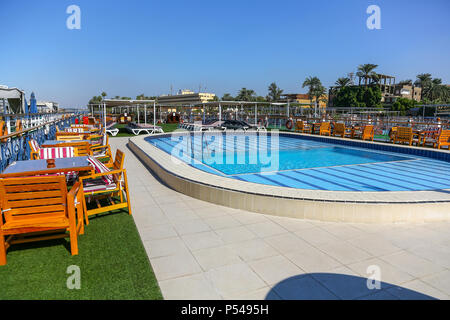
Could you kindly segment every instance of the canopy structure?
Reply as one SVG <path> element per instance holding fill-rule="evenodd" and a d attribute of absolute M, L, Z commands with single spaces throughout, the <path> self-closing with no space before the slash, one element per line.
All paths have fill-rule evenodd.
<path fill-rule="evenodd" d="M 104 112 L 104 119 L 106 122 L 106 108 L 109 107 L 136 107 L 138 112 L 138 123 L 139 121 L 139 107 L 143 105 L 144 107 L 144 123 L 147 124 L 147 115 L 146 110 L 148 105 L 153 105 L 153 125 L 156 126 L 156 100 L 138 100 L 130 99 L 132 100 L 116 99 L 104 99 L 101 104 L 102 106 L 103 104 Z"/>
<path fill-rule="evenodd" d="M 17 88 L 11 88 L 0 86 L 0 109 L 3 114 L 25 114 L 27 110 L 26 111 L 25 96 L 25 92 Z M 8 105 L 5 103 L 8 102 Z"/>

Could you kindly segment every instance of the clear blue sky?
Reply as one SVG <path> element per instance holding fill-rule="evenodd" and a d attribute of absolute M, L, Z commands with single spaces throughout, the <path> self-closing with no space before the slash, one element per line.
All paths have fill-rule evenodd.
<path fill-rule="evenodd" d="M 66 107 L 84 106 L 90 98 L 104 90 L 110 97 L 117 95 L 134 97 L 139 94 L 156 95 L 169 93 L 171 84 L 175 90 L 185 88 L 197 91 L 200 86 L 221 96 L 225 91 L 235 95 L 242 86 L 253 89 L 260 95 L 266 95 L 268 85 L 274 81 L 286 92 L 305 92 L 301 85 L 306 76 L 318 76 L 326 86 L 333 85 L 336 79 L 356 69 L 359 64 L 374 63 L 379 65 L 378 72 L 396 76 L 397 80 L 414 79 L 417 74 L 427 72 L 442 79 L 444 83 L 450 83 L 450 0 L 344 0 L 286 1 L 248 0 L 206 1 L 82 0 L 0 1 L 0 28 L 2 45 L 0 51 L 0 84 L 22 88 L 29 96 L 33 90 L 39 100 L 54 100 Z M 76 3 L 81 9 L 81 30 L 66 29 L 66 7 Z M 381 7 L 381 30 L 368 30 L 366 9 L 371 3 Z"/>

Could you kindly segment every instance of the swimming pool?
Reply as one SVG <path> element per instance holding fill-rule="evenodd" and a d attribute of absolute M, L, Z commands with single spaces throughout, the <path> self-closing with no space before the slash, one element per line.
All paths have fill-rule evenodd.
<path fill-rule="evenodd" d="M 407 191 L 441 190 L 450 188 L 450 163 L 422 156 L 341 145 L 330 142 L 310 140 L 302 136 L 228 133 L 201 133 L 192 135 L 158 136 L 144 138 L 147 142 L 171 155 L 173 159 L 182 161 L 194 168 L 223 177 L 260 184 L 302 189 L 333 191 Z"/>

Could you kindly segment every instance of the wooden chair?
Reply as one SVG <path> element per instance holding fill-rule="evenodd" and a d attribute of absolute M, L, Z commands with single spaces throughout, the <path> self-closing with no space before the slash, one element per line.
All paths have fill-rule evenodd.
<path fill-rule="evenodd" d="M 301 120 L 297 120 L 295 126 L 295 130 L 296 132 L 305 133 L 311 133 L 312 127 L 307 124 L 303 123 L 305 122 Z"/>
<path fill-rule="evenodd" d="M 0 121 L 0 136 L 4 136 L 8 134 L 6 125 L 5 121 Z"/>
<path fill-rule="evenodd" d="M 40 147 L 36 140 L 35 139 L 31 139 L 29 140 L 30 152 L 30 158 L 31 160 L 35 160 L 39 159 L 39 153 Z"/>
<path fill-rule="evenodd" d="M 92 155 L 91 147 L 89 142 L 87 141 L 67 141 L 63 143 L 61 143 L 57 146 L 62 147 L 71 147 L 75 148 L 76 156 L 83 156 Z"/>
<path fill-rule="evenodd" d="M 10 245 L 35 241 L 47 240 L 65 237 L 70 237 L 71 255 L 78 255 L 78 243 L 77 236 L 84 233 L 82 206 L 82 195 L 78 181 L 68 193 L 64 176 L 45 176 L 41 177 L 27 177 L 0 179 L 0 206 L 1 210 L 0 223 L 0 265 L 7 265 L 6 252 Z"/>
<path fill-rule="evenodd" d="M 125 155 L 119 148 L 118 150 L 117 148 L 115 157 L 114 162 L 111 161 L 107 163 L 104 163 L 105 166 L 110 169 L 115 170 L 119 170 L 123 169 Z"/>
<path fill-rule="evenodd" d="M 19 132 L 23 130 L 23 126 L 22 121 L 18 119 L 17 121 L 16 119 L 15 126 L 15 132 Z"/>
<path fill-rule="evenodd" d="M 86 224 L 89 224 L 89 216 L 107 212 L 120 209 L 127 208 L 130 215 L 131 215 L 131 209 L 126 171 L 124 168 L 111 170 L 98 160 L 90 156 L 89 160 L 94 167 L 96 173 L 88 176 L 79 177 L 83 194 L 83 206 Z M 86 198 L 88 198 L 88 202 L 94 200 L 97 206 L 96 208 L 92 209 L 87 208 Z M 109 203 L 108 205 L 101 205 L 100 200 Z M 123 162 L 123 155 L 122 157 L 122 164 Z"/>
<path fill-rule="evenodd" d="M 406 143 L 410 145 L 411 146 L 414 142 L 419 143 L 419 140 L 414 138 L 413 132 L 411 127 L 397 127 L 397 129 L 394 135 L 393 142 L 394 144 L 398 142 L 401 143 Z"/>
<path fill-rule="evenodd" d="M 0 121 L 0 137 L 3 136 L 4 136 L 8 135 L 8 131 L 5 121 Z M 7 141 L 7 139 L 1 139 L 0 142 L 4 142 L 3 143 Z"/>
<path fill-rule="evenodd" d="M 112 160 L 112 156 L 111 149 L 109 143 L 109 138 L 107 134 L 106 133 L 99 137 L 101 137 L 101 143 L 95 145 L 91 145 L 90 149 L 92 153 L 93 156 L 100 160 L 109 162 Z"/>
<path fill-rule="evenodd" d="M 434 148 L 442 149 L 440 148 L 443 146 L 448 146 L 450 150 L 450 130 L 441 130 L 438 136 L 427 140 L 427 143 L 432 143 Z"/>
<path fill-rule="evenodd" d="M 322 135 L 326 135 L 330 136 L 331 134 L 331 123 L 329 122 L 322 122 L 320 126 L 319 134 Z"/>
<path fill-rule="evenodd" d="M 343 138 L 348 137 L 346 136 L 350 137 L 351 135 L 351 131 L 350 129 L 346 127 L 344 123 L 335 123 L 334 126 L 332 135 L 335 136 L 339 136 Z"/>
<path fill-rule="evenodd" d="M 59 141 L 67 141 L 80 140 L 84 140 L 84 136 L 79 134 L 71 134 L 63 132 L 57 132 L 56 135 L 56 140 Z"/>
<path fill-rule="evenodd" d="M 399 127 L 393 127 L 389 130 L 389 134 L 390 142 L 393 142 L 394 141 L 395 133 L 397 132 L 397 128 Z"/>
<path fill-rule="evenodd" d="M 372 125 L 365 125 L 362 130 L 355 132 L 354 138 L 355 137 L 357 137 L 362 139 L 363 140 L 368 140 L 373 141 L 374 135 L 374 126 Z"/>

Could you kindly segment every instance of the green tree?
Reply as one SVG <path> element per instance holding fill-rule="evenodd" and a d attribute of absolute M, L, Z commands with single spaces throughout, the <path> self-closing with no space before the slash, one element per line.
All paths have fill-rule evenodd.
<path fill-rule="evenodd" d="M 102 96 L 94 96 L 94 97 L 90 99 L 88 103 L 91 104 L 100 104 L 102 101 Z"/>
<path fill-rule="evenodd" d="M 241 101 L 254 101 L 255 99 L 255 91 L 250 89 L 246 89 L 244 86 L 239 92 L 236 98 L 236 100 Z"/>
<path fill-rule="evenodd" d="M 421 87 L 422 91 L 422 92 L 430 85 L 432 80 L 431 78 L 431 74 L 427 73 L 423 73 L 416 76 L 417 78 L 414 84 L 417 86 Z"/>
<path fill-rule="evenodd" d="M 270 84 L 268 88 L 268 94 L 266 98 L 269 102 L 270 101 L 274 102 L 280 100 L 281 96 L 281 95 L 283 92 L 283 90 L 278 87 L 275 82 L 274 82 Z"/>
<path fill-rule="evenodd" d="M 413 83 L 414 82 L 410 79 L 406 80 L 403 80 L 398 83 L 400 85 L 412 85 Z"/>
<path fill-rule="evenodd" d="M 221 100 L 224 101 L 233 101 L 236 99 L 228 93 L 226 93 L 222 96 Z"/>
<path fill-rule="evenodd" d="M 359 101 L 364 103 L 366 107 L 371 108 L 381 108 L 381 98 L 382 96 L 380 87 L 376 85 L 367 87 L 363 88 L 360 88 L 363 93 L 362 94 L 362 100 Z"/>
<path fill-rule="evenodd" d="M 364 79 L 364 85 L 367 85 L 369 81 L 369 84 L 374 81 L 377 82 L 378 80 L 378 76 L 373 70 L 377 68 L 379 66 L 375 64 L 364 64 L 359 66 L 358 65 L 358 70 L 356 74 L 359 78 L 359 86 L 362 78 Z"/>
<path fill-rule="evenodd" d="M 351 79 L 347 77 L 341 77 L 339 78 L 338 78 L 336 82 L 335 81 L 335 85 L 339 88 L 342 88 L 347 86 L 351 84 Z"/>
<path fill-rule="evenodd" d="M 400 115 L 406 115 L 410 109 L 414 108 L 417 106 L 417 102 L 414 100 L 409 99 L 405 98 L 399 98 L 393 103 L 392 108 L 392 110 L 395 111 L 399 111 L 400 113 Z"/>
<path fill-rule="evenodd" d="M 102 92 L 101 94 L 103 101 L 104 99 L 107 95 L 107 93 L 106 92 Z"/>
<path fill-rule="evenodd" d="M 315 99 L 315 114 L 316 112 L 318 103 L 320 98 L 326 93 L 326 89 L 322 84 L 319 78 L 317 77 L 311 77 L 311 76 L 306 78 L 302 85 L 303 88 L 308 86 L 308 94 L 310 98 L 312 105 L 313 99 L 314 97 Z"/>

